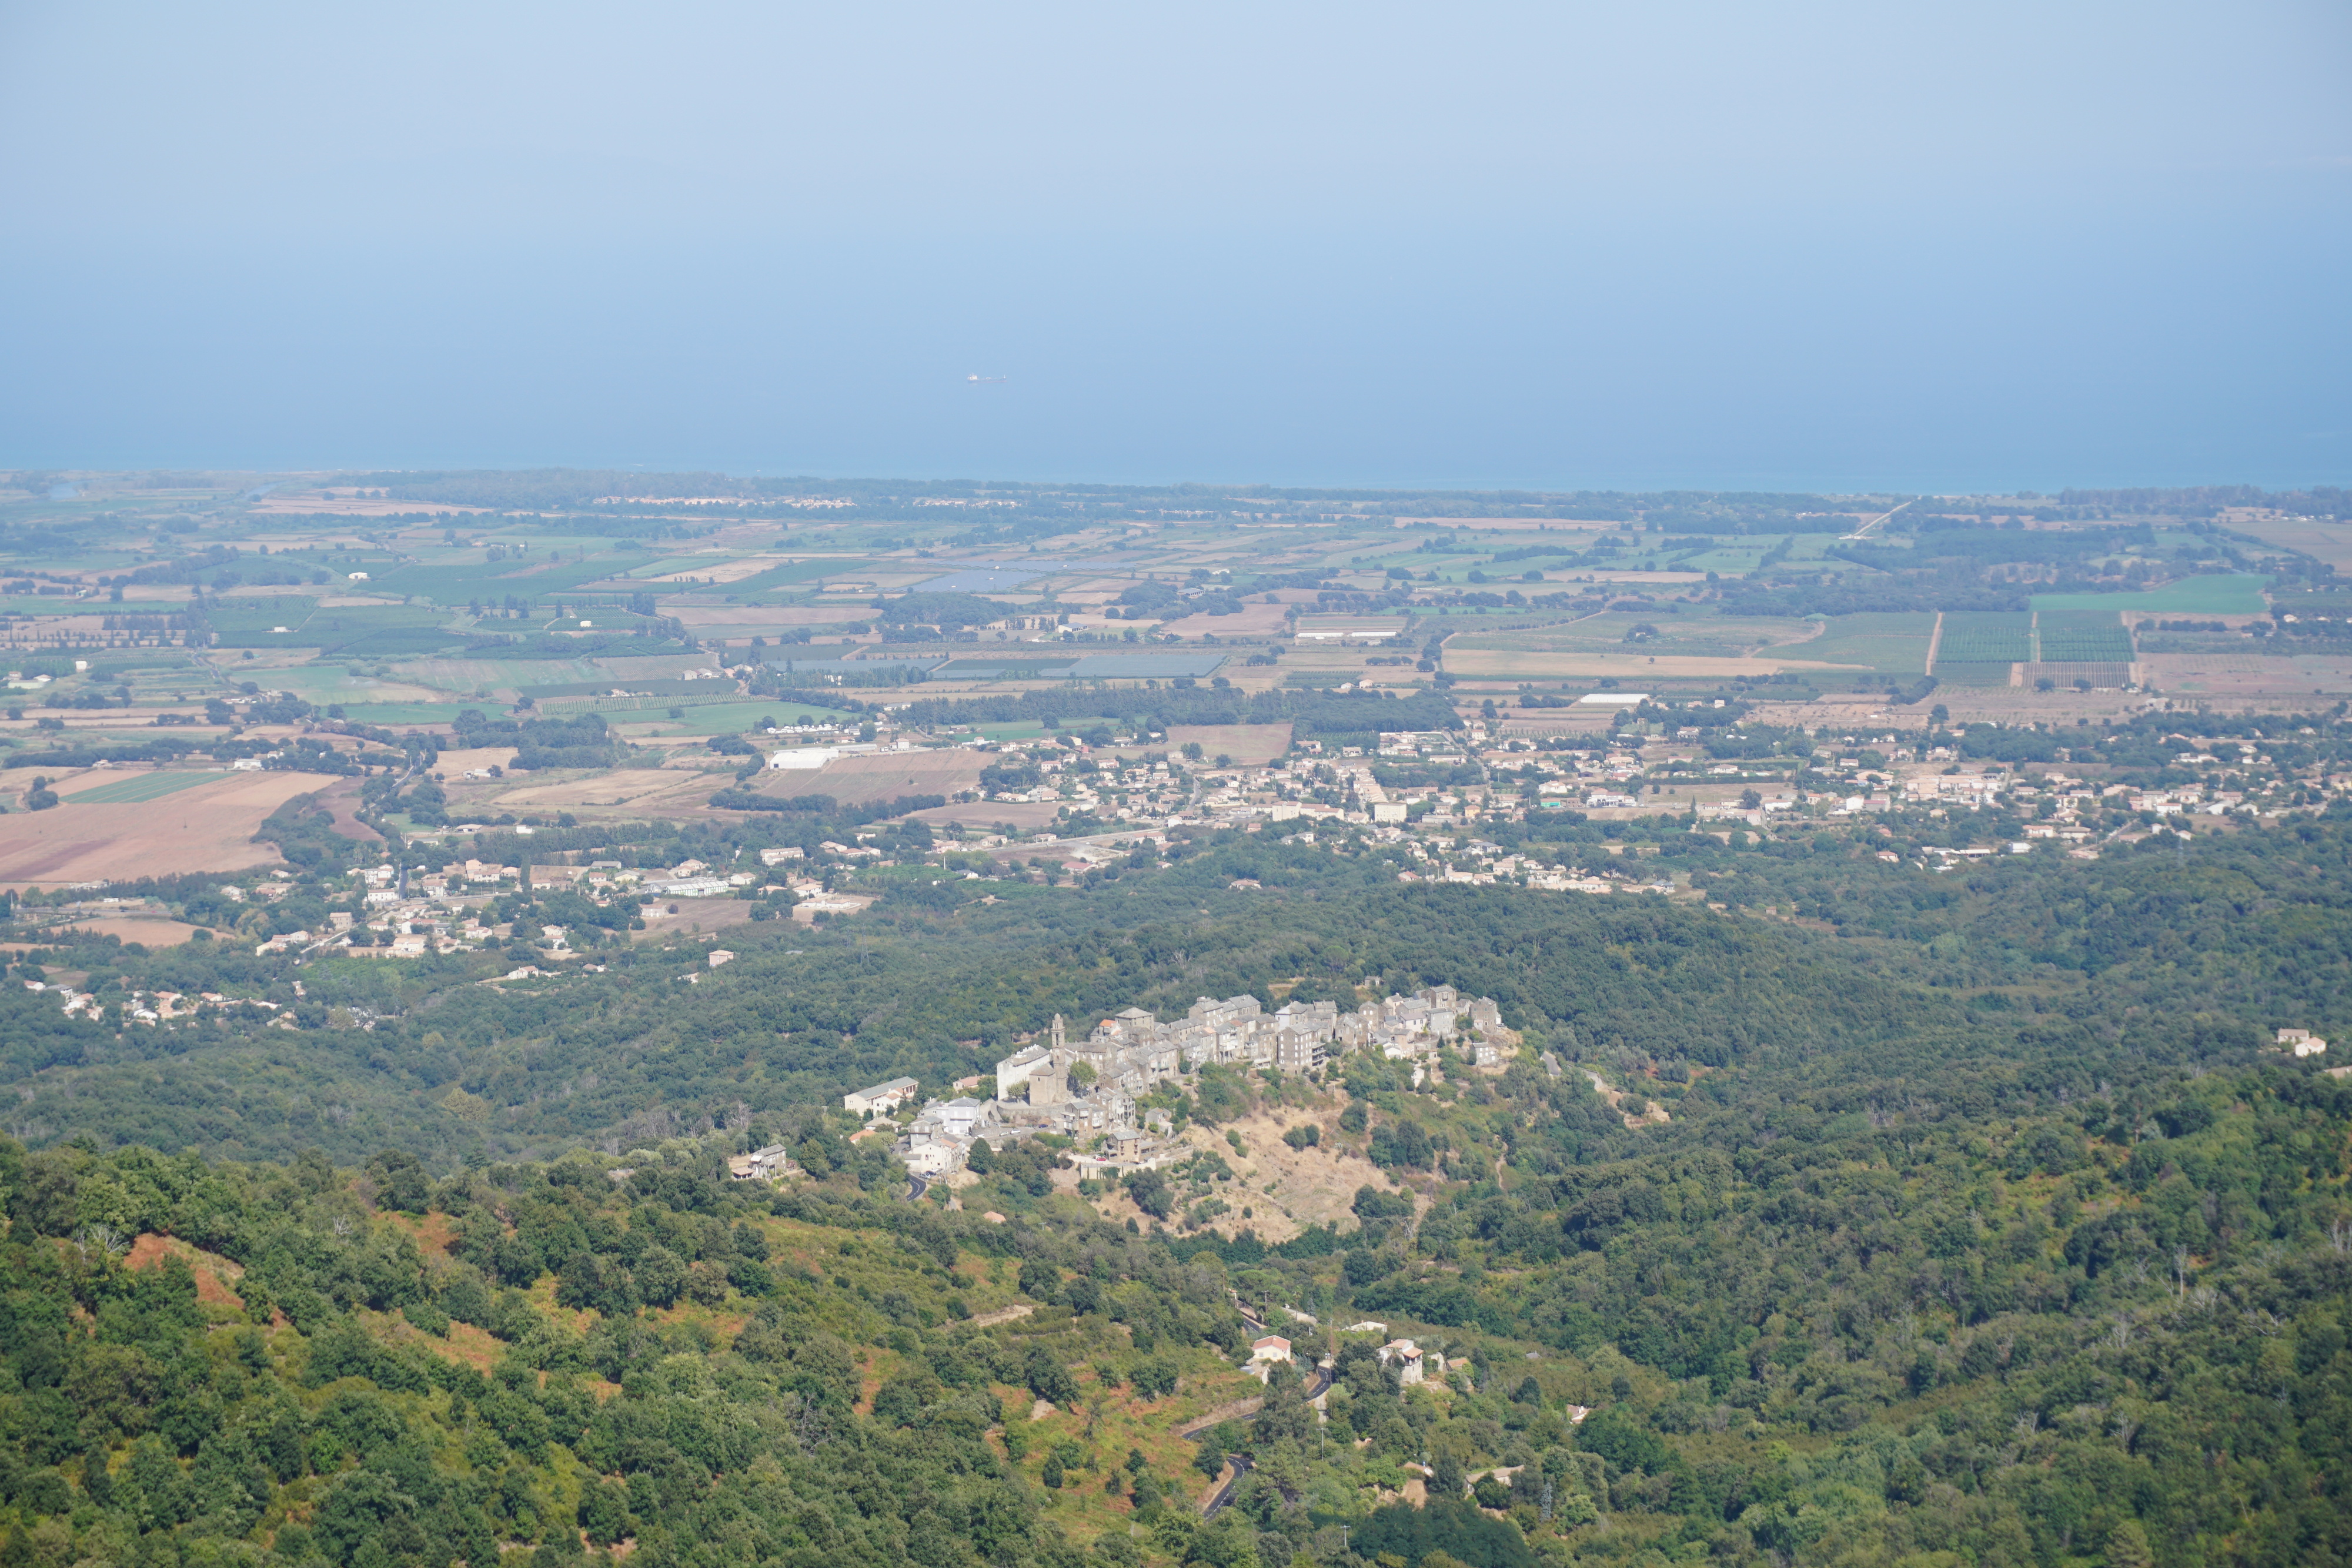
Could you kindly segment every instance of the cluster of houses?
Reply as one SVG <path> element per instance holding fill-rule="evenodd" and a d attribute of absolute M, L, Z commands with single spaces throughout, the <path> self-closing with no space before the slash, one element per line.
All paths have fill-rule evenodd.
<path fill-rule="evenodd" d="M 468 859 L 444 871 L 409 875 L 406 869 L 383 864 L 362 871 L 367 919 L 335 912 L 326 931 L 298 930 L 268 937 L 255 948 L 258 956 L 334 948 L 364 956 L 400 958 L 474 950 L 495 931 L 476 911 L 486 899 L 484 889 L 523 881 L 526 868 Z M 530 867 L 529 875 L 540 883 L 567 884 L 602 907 L 616 897 L 635 899 L 641 892 L 669 898 L 739 894 L 762 880 L 762 873 L 730 872 L 691 858 L 668 870 L 647 873 L 625 868 L 617 861 L 598 861 L 586 867 L 546 865 Z M 566 926 L 540 925 L 536 935 L 559 953 L 569 951 Z M 814 881 L 794 881 L 793 887 L 809 897 L 830 898 Z M 859 898 L 837 906 L 819 902 L 817 908 L 863 909 L 873 900 Z M 255 892 L 264 897 L 280 896 L 286 887 L 265 883 Z M 236 902 L 245 902 L 244 891 L 229 883 L 219 890 Z M 383 936 L 373 944 L 354 932 L 362 926 Z"/>
<path fill-rule="evenodd" d="M 122 999 L 121 1014 L 123 1022 L 152 1026 L 196 1018 L 206 1005 L 218 1009 L 235 1005 L 249 1005 L 272 1013 L 281 1011 L 278 1002 L 254 998 L 232 998 L 207 990 L 192 998 L 183 992 L 137 990 Z M 63 1014 L 103 1020 L 107 1001 L 94 993 L 80 991 L 69 986 L 28 980 L 23 982 L 26 991 L 53 994 L 60 998 Z"/>
<path fill-rule="evenodd" d="M 1412 1338 L 1396 1338 L 1381 1344 L 1375 1353 L 1381 1364 L 1396 1370 L 1401 1384 L 1408 1386 L 1423 1382 L 1432 1375 L 1442 1376 L 1451 1365 L 1465 1364 L 1462 1358 L 1451 1363 L 1442 1352 L 1423 1347 Z M 1295 1363 L 1297 1348 L 1288 1337 L 1270 1333 L 1253 1342 L 1247 1367 L 1264 1382 L 1276 1363 Z M 1347 1325 L 1340 1333 L 1385 1334 L 1388 1327 L 1382 1322 L 1369 1322 Z M 1306 1314 L 1292 1313 L 1311 1327 L 1315 1321 Z M 1319 1364 L 1331 1365 L 1331 1359 L 1327 1356 Z"/>
<path fill-rule="evenodd" d="M 1410 996 L 1391 995 L 1347 1013 L 1331 1002 L 1291 1003 L 1268 1013 L 1255 996 L 1198 999 L 1181 1019 L 1165 1023 L 1139 1007 L 1102 1019 L 1084 1037 L 1073 1040 L 1059 1015 L 1044 1039 L 1031 1040 L 995 1065 L 992 1098 L 965 1095 L 927 1103 L 903 1134 L 896 1150 L 915 1175 L 930 1177 L 961 1168 L 981 1136 L 998 1145 L 1047 1133 L 1067 1136 L 1093 1151 L 1075 1161 L 1088 1171 L 1123 1172 L 1150 1166 L 1174 1154 L 1161 1145 L 1171 1129 L 1167 1114 L 1140 1103 L 1156 1086 L 1218 1063 L 1302 1074 L 1317 1071 L 1336 1055 L 1365 1049 L 1415 1064 L 1416 1082 L 1440 1047 L 1454 1045 L 1481 1067 L 1501 1067 L 1519 1043 L 1491 998 L 1465 998 L 1454 988 L 1437 985 Z M 916 1081 L 899 1078 L 844 1096 L 844 1107 L 871 1118 L 893 1114 L 914 1098 Z M 979 1090 L 986 1081 L 967 1081 L 957 1087 Z"/>

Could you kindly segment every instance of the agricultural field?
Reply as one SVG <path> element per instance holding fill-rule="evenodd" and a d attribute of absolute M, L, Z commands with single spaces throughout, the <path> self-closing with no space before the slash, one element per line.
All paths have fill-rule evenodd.
<path fill-rule="evenodd" d="M 650 583 L 682 582 L 738 586 L 748 579 L 788 566 L 805 565 L 772 556 L 741 556 L 712 555 L 667 559 L 627 572 L 631 579 Z"/>
<path fill-rule="evenodd" d="M 855 724 L 856 716 L 845 711 L 820 707 L 804 703 L 764 699 L 757 702 L 728 701 L 664 705 L 662 699 L 649 699 L 636 706 L 550 705 L 547 711 L 555 715 L 594 711 L 616 731 L 630 738 L 656 736 L 705 736 L 755 733 L 774 726 L 788 727 L 808 723 Z"/>
<path fill-rule="evenodd" d="M 355 669 L 330 664 L 313 664 L 272 670 L 268 685 L 288 691 L 316 706 L 397 704 L 433 704 L 456 687 L 379 676 Z"/>
<path fill-rule="evenodd" d="M 1929 612 L 1853 614 L 1821 619 L 1819 634 L 1799 644 L 1807 659 L 1823 664 L 1849 666 L 1879 674 L 1914 676 L 1925 674 L 1937 616 Z"/>
<path fill-rule="evenodd" d="M 343 704 L 345 718 L 356 725 L 380 727 L 437 726 L 452 725 L 467 711 L 483 712 L 485 702 L 478 699 L 466 701 L 428 702 L 368 701 Z"/>
<path fill-rule="evenodd" d="M 218 782 L 223 776 L 218 772 L 159 771 L 122 776 L 94 773 L 74 782 L 68 792 L 60 790 L 68 802 L 79 805 L 142 803 L 203 785 Z"/>
<path fill-rule="evenodd" d="M 2032 659 L 2033 622 L 2031 612 L 1958 612 L 1942 615 L 1937 658 L 1938 664 L 2008 663 Z"/>
<path fill-rule="evenodd" d="M 1206 635 L 1223 639 L 1236 637 L 1272 637 L 1283 633 L 1286 628 L 1287 606 L 1252 601 L 1237 613 L 1223 615 L 1196 614 L 1166 623 L 1167 633 L 1182 639 L 1196 640 Z"/>
<path fill-rule="evenodd" d="M 448 627 L 446 614 L 430 609 L 398 605 L 323 607 L 307 599 L 226 601 L 232 608 L 213 618 L 217 646 L 226 648 L 310 648 L 348 657 L 389 658 L 414 655 L 465 643 L 465 632 Z"/>
<path fill-rule="evenodd" d="M 1675 570 L 1701 573 L 1715 573 L 1720 576 L 1741 576 L 1756 570 L 1761 559 L 1775 541 L 1717 540 L 1704 549 L 1676 553 L 1667 562 Z"/>
<path fill-rule="evenodd" d="M 825 793 L 846 807 L 916 795 L 952 795 L 977 788 L 986 756 L 960 747 L 904 752 L 836 758 L 816 770 L 774 770 L 757 782 L 764 792 L 784 796 Z"/>
<path fill-rule="evenodd" d="M 1941 615 L 1932 674 L 1940 681 L 1957 685 L 2001 686 L 2011 685 L 2013 666 L 2033 659 L 2032 614 L 2027 612 L 1955 612 Z"/>
<path fill-rule="evenodd" d="M 608 676 L 589 660 L 544 659 L 437 658 L 399 662 L 392 666 L 393 674 L 403 680 L 446 691 L 469 691 L 481 688 L 511 689 L 531 682 L 593 681 Z"/>
<path fill-rule="evenodd" d="M 2339 575 L 2352 579 L 2352 524 L 2315 517 L 2233 519 L 2226 525 L 2234 533 L 2243 534 L 2279 549 L 2307 555 L 2336 569 Z"/>
<path fill-rule="evenodd" d="M 2247 652 L 2242 646 L 2206 653 L 2154 653 L 2142 654 L 2137 664 L 2151 689 L 2226 704 L 2254 704 L 2281 709 L 2323 698 L 2331 702 L 2352 696 L 2352 653 L 2300 653 L 2286 655 Z"/>
<path fill-rule="evenodd" d="M 1956 686 L 2002 687 L 2012 684 L 2073 685 L 2104 689 L 2120 688 L 2130 682 L 2134 650 L 2131 634 L 2116 611 L 2058 609 L 2026 612 L 1950 612 L 1942 616 L 1933 672 L 1937 681 Z"/>
<path fill-rule="evenodd" d="M 2131 635 L 2116 612 L 2052 611 L 2036 614 L 2038 656 L 2044 662 L 2086 662 L 2129 663 L 2134 652 Z"/>
<path fill-rule="evenodd" d="M 451 779 L 446 787 L 452 821 L 480 820 L 505 813 L 552 815 L 569 811 L 595 821 L 635 814 L 678 814 L 699 811 L 714 790 L 731 782 L 729 773 L 633 766 L 551 777 L 541 773 L 513 773 L 502 780 L 479 781 Z"/>
<path fill-rule="evenodd" d="M 1008 655 L 1000 657 L 956 658 L 931 672 L 932 679 L 944 681 L 991 682 L 1023 680 L 1064 680 L 1070 677 L 1076 667 L 1076 659 Z"/>
<path fill-rule="evenodd" d="M 713 683 L 708 680 L 666 679 L 617 681 L 607 679 L 556 683 L 539 682 L 518 686 L 517 694 L 539 701 L 552 699 L 591 698 L 625 701 L 610 696 L 616 686 L 626 689 L 638 698 L 698 697 L 707 700 Z"/>
<path fill-rule="evenodd" d="M 126 944 L 139 943 L 151 950 L 175 946 L 191 939 L 198 927 L 163 915 L 125 913 L 63 922 L 44 931 L 40 935 L 76 933 L 100 937 L 110 937 Z"/>
<path fill-rule="evenodd" d="M 65 803 L 46 811 L 13 811 L 0 817 L 0 884 L 57 886 L 210 871 L 231 872 L 277 861 L 275 846 L 252 841 L 264 818 L 293 797 L 320 789 L 319 776 L 288 772 L 215 774 L 203 783 L 152 798 L 127 800 L 116 796 L 93 803 L 79 799 L 80 777 L 56 785 Z M 115 786 L 146 781 L 104 772 L 88 776 L 101 793 Z"/>
<path fill-rule="evenodd" d="M 429 556 L 371 570 L 370 591 L 416 597 L 445 606 L 457 606 L 478 601 L 496 601 L 511 595 L 539 598 L 574 591 L 611 576 L 610 562 L 577 557 L 530 561 L 466 562 L 432 560 Z M 609 549 L 610 541 L 596 541 Z"/>
<path fill-rule="evenodd" d="M 910 814 L 910 820 L 919 821 L 935 827 L 952 827 L 983 832 L 1024 833 L 1052 829 L 1059 819 L 1058 807 L 1047 802 L 1003 802 L 982 800 L 968 802 L 951 802 L 944 806 L 922 809 Z"/>
<path fill-rule="evenodd" d="M 1803 643 L 1810 629 L 1805 622 L 1779 618 L 1741 619 L 1705 613 L 1669 614 L 1658 610 L 1612 612 L 1583 618 L 1566 625 L 1488 633 L 1467 632 L 1455 643 L 1536 651 L 1611 649 L 1641 646 L 1654 652 L 1670 651 L 1679 655 L 1727 658 L 1746 657 L 1763 648 Z"/>
<path fill-rule="evenodd" d="M 1104 682 L 1108 679 L 1172 679 L 1206 677 L 1225 664 L 1223 653 L 1090 653 L 1081 643 L 1058 652 L 1032 645 L 1002 653 L 957 653 L 931 670 L 931 678 L 955 682 L 1003 682 L 1006 679 L 1077 679 L 1081 682 Z M 812 661 L 793 661 L 793 668 L 806 670 Z"/>
<path fill-rule="evenodd" d="M 2147 591 L 2114 593 L 2036 594 L 2031 602 L 2036 612 L 2085 612 L 2158 615 L 2259 615 L 2266 612 L 2265 579 L 2252 574 L 2192 575 Z"/>
<path fill-rule="evenodd" d="M 1401 613 L 1396 615 L 1301 615 L 1297 623 L 1297 634 L 1300 639 L 1328 640 L 1331 642 L 1373 640 L 1402 634 L 1408 628 L 1408 617 Z"/>
<path fill-rule="evenodd" d="M 208 620 L 224 637 L 252 633 L 271 633 L 278 625 L 285 625 L 290 632 L 300 627 L 316 612 L 320 601 L 315 595 L 272 595 L 262 597 L 226 598 L 208 614 Z"/>
<path fill-rule="evenodd" d="M 1884 513 L 1885 497 L 1654 497 L 1553 503 L 1496 498 L 1488 517 L 1405 515 L 1463 509 L 1458 497 L 1403 508 L 1264 495 L 1224 498 L 1196 490 L 981 507 L 870 500 L 706 512 L 677 503 L 521 500 L 537 482 L 477 476 L 479 505 L 441 493 L 404 505 L 392 477 L 275 476 L 149 490 L 123 476 L 85 476 L 68 500 L 0 497 L 0 611 L 19 681 L 0 727 L 0 764 L 15 758 L 73 778 L 67 803 L 13 831 L 50 839 L 67 819 L 108 810 L 169 814 L 225 787 L 170 780 L 333 737 L 345 755 L 375 747 L 369 777 L 289 775 L 356 810 L 360 785 L 431 737 L 452 748 L 460 717 L 557 726 L 593 717 L 640 752 L 625 766 L 448 781 L 453 812 L 731 821 L 707 803 L 777 725 L 818 722 L 851 733 L 913 703 L 971 702 L 919 737 L 1021 741 L 1051 736 L 1034 705 L 1069 701 L 1071 683 L 1187 689 L 1186 702 L 1364 687 L 1417 698 L 1458 680 L 1462 709 L 1524 685 L 1563 695 L 1612 679 L 1623 689 L 1769 681 L 1783 698 L 1916 681 L 1927 666 L 1962 701 L 2075 701 L 2128 682 L 2135 622 L 2260 616 L 2271 584 L 2249 567 L 2254 525 L 2168 517 L 2111 527 L 2050 520 L 1990 540 L 1894 520 L 1860 543 L 1843 538 L 1846 517 Z M 2168 644 L 2149 683 L 2235 700 L 2274 701 L 2341 684 L 2329 655 Z M 844 800 L 875 789 L 953 795 L 977 774 L 966 752 L 889 780 L 896 763 L 838 768 Z M 1194 723 L 1163 742 L 1255 766 L 1279 753 L 1282 727 Z M 1973 569 L 1972 602 L 2032 600 L 2037 613 L 1937 615 L 1933 585 Z M 907 589 L 939 595 L 939 625 L 890 609 Z M 247 829 L 216 852 L 240 863 L 276 853 Z M 2337 524 L 2307 524 L 2299 538 L 2324 553 L 2342 539 Z M 140 765 L 100 779 L 74 769 L 100 755 Z M 1200 613 L 1198 594 L 1230 591 L 1239 614 Z M 2297 593 L 2326 579 L 2299 566 L 2279 580 Z"/>
<path fill-rule="evenodd" d="M 1465 677 L 1530 679 L 1595 677 L 1630 674 L 1715 677 L 1768 674 L 1785 669 L 1813 670 L 1836 663 L 1817 656 L 1809 634 L 1818 623 L 1777 617 L 1741 618 L 1706 613 L 1669 614 L 1661 610 L 1604 612 L 1559 625 L 1502 631 L 1463 631 L 1445 644 L 1445 668 Z"/>
<path fill-rule="evenodd" d="M 1172 725 L 1165 733 L 1165 739 L 1136 747 L 1119 748 L 1113 754 L 1127 758 L 1139 757 L 1146 751 L 1180 751 L 1188 745 L 1198 744 L 1208 761 L 1229 756 L 1236 767 L 1262 766 L 1286 754 L 1290 747 L 1294 727 L 1287 724 L 1217 726 Z"/>

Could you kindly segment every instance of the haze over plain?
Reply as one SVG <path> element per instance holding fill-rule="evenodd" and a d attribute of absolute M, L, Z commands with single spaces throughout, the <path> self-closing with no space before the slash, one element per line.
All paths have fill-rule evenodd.
<path fill-rule="evenodd" d="M 1110 14 L 1093 7 L 512 6 L 341 14 L 257 3 L 204 14 L 142 5 L 0 10 L 0 285 L 12 303 L 0 460 L 48 465 L 436 465 L 620 462 L 793 472 L 1392 484 L 1944 488 L 2234 480 L 2290 486 L 2352 477 L 2343 295 L 2352 27 L 2333 5 L 1987 7 L 1933 14 L 1817 3 L 1783 6 L 1226 6 Z"/>

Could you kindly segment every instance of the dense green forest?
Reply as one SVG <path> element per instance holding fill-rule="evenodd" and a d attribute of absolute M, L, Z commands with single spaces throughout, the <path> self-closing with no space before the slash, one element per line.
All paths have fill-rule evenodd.
<path fill-rule="evenodd" d="M 2142 1073 L 2077 1095 L 1919 1073 L 1904 1083 L 1740 1086 L 1738 1071 L 1702 1074 L 1669 1126 L 1630 1136 L 1583 1085 L 1526 1067 L 1425 1096 L 1367 1062 L 1349 1073 L 1332 1141 L 1355 1139 L 1432 1199 L 1416 1220 L 1368 1187 L 1359 1230 L 1279 1249 L 1111 1225 L 1050 1185 L 1050 1155 L 1001 1158 L 959 1213 L 898 1200 L 890 1163 L 810 1111 L 633 1155 L 432 1173 L 397 1149 L 341 1173 L 315 1153 L 279 1166 L 0 1142 L 8 1219 L 0 1310 L 0 1467 L 9 1563 L 377 1564 L 584 1561 L 1098 1564 L 1725 1563 L 2335 1563 L 2352 1552 L 2341 1482 L 2352 1383 L 2345 1156 L 2352 1090 L 2288 1066 Z M 1306 1303 L 1336 1322 L 1373 1312 L 1448 1353 L 1446 1377 L 1405 1389 L 1358 1336 L 1340 1346 L 1324 1425 L 1289 1376 L 1185 1442 L 1172 1429 L 1242 1383 L 1243 1303 Z M 813 1178 L 779 1191 L 720 1179 L 725 1148 L 770 1134 L 793 1140 Z M 1297 1086 L 1223 1084 L 1193 1108 L 1212 1119 Z M 1237 1479 L 1232 1506 L 1202 1521 L 1196 1500 L 1212 1472 Z M 974 1317 L 1016 1296 L 1031 1315 L 983 1329 Z M 1423 1472 L 1435 1500 L 1419 1510 L 1393 1499 Z"/>
<path fill-rule="evenodd" d="M 602 968 L 488 985 L 519 954 L 294 961 L 221 940 L 149 953 L 94 940 L 34 953 L 19 976 L 74 971 L 102 1009 L 68 1017 L 49 992 L 0 989 L 0 1064 L 19 1104 L 1 1148 L 0 1560 L 33 1563 L 558 1564 L 601 1553 L 654 1563 L 1381 1564 L 2350 1563 L 2352 1084 L 2263 1048 L 2283 1026 L 2352 1040 L 2352 815 L 2338 810 L 2072 858 L 2005 856 L 1941 876 L 1880 862 L 1875 829 L 1830 829 L 1757 845 L 1549 813 L 1489 830 L 1510 849 L 1674 871 L 1709 902 L 1401 883 L 1398 847 L 1203 832 L 1053 885 L 902 865 L 865 883 L 882 901 L 838 926 L 768 921 L 730 930 L 730 965 L 707 968 L 708 937 L 628 946 L 568 890 L 510 888 L 499 916 L 572 923 Z M 1397 1062 L 1344 1056 L 1317 1082 L 1217 1071 L 1164 1099 L 1187 1124 L 1272 1113 L 1384 1170 L 1344 1225 L 1276 1246 L 1196 1223 L 1240 1176 L 1211 1159 L 1171 1169 L 1133 1213 L 1085 1201 L 1051 1145 L 997 1151 L 978 1186 L 911 1202 L 885 1147 L 826 1107 L 843 1089 L 905 1071 L 942 1088 L 1050 1020 L 1233 994 L 1341 1001 L 1436 981 L 1496 998 L 1528 1049 L 1496 1074 L 1451 1059 L 1417 1090 Z M 1337 1363 L 1320 1421 L 1292 1378 L 1248 1382 L 1244 1312 L 1382 1322 L 1447 1356 L 1444 1377 L 1405 1387 L 1359 1337 L 1290 1331 Z M 201 879 L 152 890 L 194 918 L 292 929 L 358 896 L 323 856 L 277 905 L 232 905 Z M 770 811 L 613 852 L 638 863 L 731 856 L 810 830 Z M 245 1001 L 179 1028 L 126 1023 L 135 995 L 210 988 Z M 785 1143 L 808 1175 L 779 1187 L 725 1179 L 728 1153 Z M 1634 1126 L 1592 1092 L 1586 1066 L 1669 1113 Z M 551 828 L 546 852 L 604 852 L 597 828 Z"/>

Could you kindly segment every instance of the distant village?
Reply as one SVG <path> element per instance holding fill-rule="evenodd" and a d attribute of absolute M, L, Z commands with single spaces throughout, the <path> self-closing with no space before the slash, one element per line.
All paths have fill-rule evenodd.
<path fill-rule="evenodd" d="M 1465 998 L 1452 987 L 1435 986 L 1408 996 L 1392 994 L 1354 1011 L 1341 1013 L 1333 1002 L 1292 1003 L 1268 1013 L 1255 996 L 1197 999 L 1181 1019 L 1164 1023 L 1138 1007 L 1100 1020 L 1087 1036 L 1073 1040 L 1058 1014 L 1045 1039 L 1030 1040 L 995 1066 L 992 1096 L 929 1100 L 902 1133 L 895 1151 L 913 1175 L 929 1179 L 964 1168 L 974 1142 L 985 1137 L 994 1148 L 1047 1133 L 1070 1137 L 1083 1152 L 1072 1162 L 1089 1174 L 1121 1174 L 1180 1157 L 1169 1113 L 1141 1103 L 1155 1087 L 1221 1063 L 1306 1075 L 1349 1051 L 1371 1051 L 1411 1064 L 1416 1086 L 1440 1048 L 1451 1046 L 1485 1068 L 1509 1061 L 1519 1043 L 1491 998 Z M 914 1099 L 920 1085 L 903 1076 L 845 1095 L 844 1107 L 871 1119 L 893 1114 Z M 972 1091 L 986 1085 L 984 1077 L 956 1085 Z"/>

